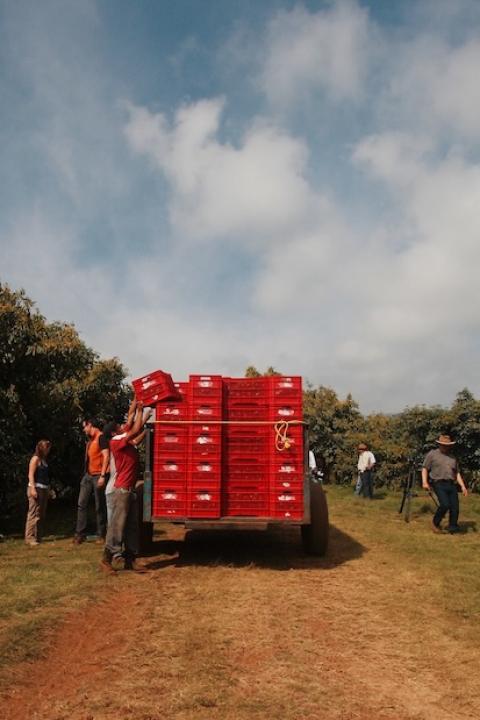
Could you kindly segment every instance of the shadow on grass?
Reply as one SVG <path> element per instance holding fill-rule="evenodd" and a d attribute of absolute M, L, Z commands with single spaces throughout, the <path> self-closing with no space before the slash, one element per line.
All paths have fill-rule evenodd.
<path fill-rule="evenodd" d="M 469 532 L 478 532 L 477 526 L 477 522 L 475 521 L 462 521 L 464 522 L 459 522 L 460 532 L 460 533 L 465 534 Z"/>
<path fill-rule="evenodd" d="M 359 542 L 334 526 L 330 526 L 329 549 L 324 557 L 307 556 L 302 549 L 299 528 L 273 528 L 266 531 L 223 530 L 209 531 L 193 530 L 186 533 L 184 540 L 161 540 L 153 543 L 150 561 L 144 564 L 149 570 L 161 569 L 167 565 L 186 566 L 212 566 L 217 565 L 239 567 L 252 566 L 279 570 L 302 569 L 330 569 L 349 561 L 361 557 L 366 550 Z M 159 555 L 175 556 L 168 560 L 158 558 Z"/>

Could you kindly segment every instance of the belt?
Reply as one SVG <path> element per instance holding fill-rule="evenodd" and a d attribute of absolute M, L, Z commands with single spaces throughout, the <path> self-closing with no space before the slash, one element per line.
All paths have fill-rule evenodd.
<path fill-rule="evenodd" d="M 40 483 L 35 483 L 35 487 L 38 488 L 45 489 L 49 489 L 49 485 L 47 485 Z"/>

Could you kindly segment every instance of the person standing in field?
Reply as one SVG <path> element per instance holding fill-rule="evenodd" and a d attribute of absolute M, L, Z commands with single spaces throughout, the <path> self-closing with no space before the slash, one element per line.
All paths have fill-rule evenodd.
<path fill-rule="evenodd" d="M 135 561 L 138 554 L 138 515 L 135 488 L 138 479 L 139 461 L 135 440 L 141 435 L 146 418 L 143 417 L 143 406 L 142 402 L 137 402 L 135 419 L 130 429 L 126 430 L 120 424 L 112 423 L 105 427 L 106 434 L 111 435 L 110 448 L 115 463 L 116 475 L 114 486 L 110 501 L 111 505 L 111 516 L 108 526 L 105 546 L 100 565 L 102 570 L 109 573 L 115 573 L 111 561 L 124 557 L 124 566 L 126 570 L 144 571 Z"/>
<path fill-rule="evenodd" d="M 426 454 L 422 468 L 422 487 L 426 490 L 433 490 L 437 497 L 439 504 L 434 516 L 432 528 L 435 533 L 442 533 L 441 522 L 445 515 L 449 512 L 449 521 L 446 531 L 452 534 L 461 531 L 458 525 L 459 507 L 457 485 L 459 485 L 464 496 L 469 495 L 463 479 L 456 458 L 450 453 L 455 443 L 449 435 L 440 435 L 436 442 L 438 447 Z"/>
<path fill-rule="evenodd" d="M 88 439 L 85 454 L 85 471 L 80 484 L 76 528 L 73 542 L 78 545 L 85 541 L 86 537 L 88 505 L 90 497 L 93 491 L 95 502 L 98 541 L 102 543 L 106 535 L 105 479 L 109 469 L 110 455 L 108 441 L 99 428 L 99 422 L 93 418 L 83 420 L 83 430 Z"/>
<path fill-rule="evenodd" d="M 111 520 L 113 505 L 113 493 L 115 486 L 116 477 L 117 473 L 113 453 L 110 453 L 109 479 L 105 488 L 105 492 L 107 519 L 107 531 Z M 121 427 L 121 433 L 127 432 L 132 426 L 135 415 L 137 402 L 135 397 L 130 404 L 126 421 Z M 108 441 L 110 441 L 112 433 L 116 427 L 115 423 L 109 422 L 104 427 L 103 432 Z M 136 449 L 145 437 L 145 431 L 143 431 L 130 441 Z"/>
<path fill-rule="evenodd" d="M 50 489 L 49 471 L 48 469 L 47 458 L 51 448 L 51 443 L 47 440 L 40 440 L 37 444 L 33 455 L 29 462 L 28 475 L 28 486 L 27 490 L 28 504 L 25 532 L 25 543 L 30 546 L 35 546 L 41 543 Z"/>
<path fill-rule="evenodd" d="M 376 460 L 373 454 L 365 443 L 360 443 L 358 446 L 358 461 L 357 465 L 358 473 L 357 485 L 355 490 L 356 494 L 361 495 L 365 498 L 373 499 L 373 470 Z"/>

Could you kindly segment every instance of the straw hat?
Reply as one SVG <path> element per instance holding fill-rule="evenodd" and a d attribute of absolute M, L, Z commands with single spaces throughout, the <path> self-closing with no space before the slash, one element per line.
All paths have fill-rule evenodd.
<path fill-rule="evenodd" d="M 449 435 L 440 435 L 438 439 L 436 441 L 437 444 L 445 446 L 451 446 L 456 444 L 454 440 L 453 442 L 451 438 Z"/>

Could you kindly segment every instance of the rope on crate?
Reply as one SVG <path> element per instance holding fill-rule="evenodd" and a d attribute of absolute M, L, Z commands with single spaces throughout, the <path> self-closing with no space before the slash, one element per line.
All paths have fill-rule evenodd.
<path fill-rule="evenodd" d="M 219 420 L 162 420 L 148 421 L 147 425 L 156 424 L 173 424 L 177 425 L 182 424 L 190 425 L 194 424 L 207 425 L 221 424 L 230 425 L 271 425 L 275 427 L 276 425 L 281 424 L 277 421 L 243 421 L 231 420 L 227 421 Z M 281 421 L 289 425 L 306 425 L 306 421 L 296 420 L 291 420 L 287 421 Z"/>
<path fill-rule="evenodd" d="M 288 436 L 289 422 L 287 421 L 282 421 L 276 423 L 274 427 L 275 433 L 275 446 L 278 451 L 282 451 L 287 450 L 291 447 L 291 442 Z"/>
<path fill-rule="evenodd" d="M 215 424 L 224 425 L 273 425 L 275 432 L 275 446 L 278 451 L 288 450 L 292 444 L 288 435 L 289 425 L 306 425 L 304 421 L 297 420 L 273 422 L 275 421 L 221 421 L 217 420 L 209 421 L 177 420 L 154 420 L 151 424 L 173 424 L 177 425 L 182 424 L 189 425 L 193 424 L 210 425 Z"/>

